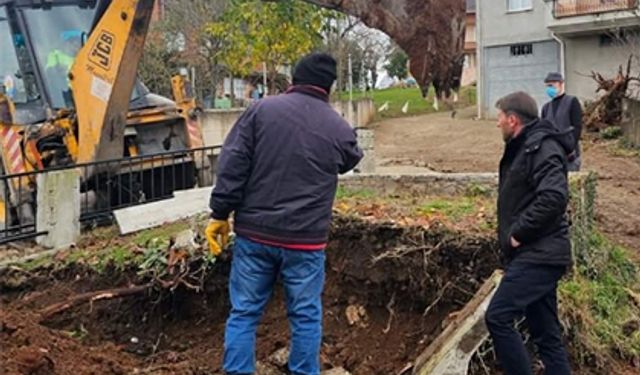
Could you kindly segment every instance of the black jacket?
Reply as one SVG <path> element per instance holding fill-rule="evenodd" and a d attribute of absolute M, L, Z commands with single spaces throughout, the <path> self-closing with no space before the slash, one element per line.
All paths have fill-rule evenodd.
<path fill-rule="evenodd" d="M 569 235 L 569 226 L 565 215 L 569 197 L 567 171 L 567 154 L 573 150 L 572 128 L 561 132 L 547 120 L 536 120 L 526 125 L 519 136 L 507 143 L 500 165 L 498 205 L 498 228 L 500 245 L 504 258 L 507 263 L 515 259 L 531 263 L 557 265 L 568 265 L 572 263 Z M 522 244 L 515 250 L 509 242 L 511 235 Z"/>
<path fill-rule="evenodd" d="M 313 87 L 295 86 L 292 92 L 263 99 L 247 109 L 234 126 L 226 139 L 218 162 L 216 183 L 211 196 L 210 205 L 215 219 L 225 219 L 235 210 L 234 231 L 242 236 L 284 245 L 313 245 L 326 243 L 337 184 L 337 175 L 351 170 L 364 155 L 357 144 L 355 130 L 329 105 L 327 95 Z"/>
<path fill-rule="evenodd" d="M 574 145 L 571 151 L 575 151 L 575 156 L 579 156 L 580 152 L 579 141 L 581 137 L 583 116 L 581 104 L 576 97 L 564 94 L 544 104 L 541 111 L 541 118 L 545 119 L 553 123 L 556 127 L 562 131 L 573 128 L 573 135 Z"/>

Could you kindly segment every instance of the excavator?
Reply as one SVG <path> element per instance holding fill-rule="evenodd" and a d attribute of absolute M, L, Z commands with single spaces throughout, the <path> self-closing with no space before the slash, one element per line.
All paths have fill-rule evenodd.
<path fill-rule="evenodd" d="M 13 175 L 18 177 L 0 181 L 0 230 L 16 224 L 34 222 L 36 178 L 31 172 L 74 165 L 84 166 L 81 182 L 82 195 L 89 196 L 94 205 L 110 206 L 117 190 L 126 187 L 95 183 L 91 177 L 102 173 L 119 174 L 118 163 L 98 163 L 107 160 L 132 159 L 141 160 L 133 165 L 140 173 L 155 167 L 137 156 L 160 155 L 165 172 L 163 178 L 170 181 L 159 191 L 143 184 L 124 195 L 131 201 L 165 196 L 175 190 L 210 184 L 212 179 L 211 160 L 194 156 L 204 145 L 198 108 L 188 79 L 180 74 L 172 77 L 173 100 L 151 93 L 137 78 L 137 70 L 152 17 L 154 0 L 0 0 L 0 175 Z M 183 176 L 177 176 L 175 170 L 182 171 Z"/>

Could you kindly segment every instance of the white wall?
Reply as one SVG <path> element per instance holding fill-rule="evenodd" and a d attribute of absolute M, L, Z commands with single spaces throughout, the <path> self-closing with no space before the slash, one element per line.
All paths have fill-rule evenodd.
<path fill-rule="evenodd" d="M 600 39 L 599 35 L 565 38 L 566 52 L 566 88 L 568 93 L 578 97 L 582 101 L 595 99 L 596 95 L 595 91 L 597 87 L 596 81 L 583 75 L 589 75 L 593 71 L 599 72 L 605 77 L 610 77 L 616 74 L 620 65 L 626 66 L 630 54 L 635 53 L 637 56 L 640 51 L 640 38 L 634 39 L 632 45 L 601 45 Z M 640 63 L 636 57 L 632 66 L 636 76 L 640 74 Z"/>
<path fill-rule="evenodd" d="M 549 3 L 542 0 L 532 0 L 532 9 L 527 11 L 513 12 L 507 12 L 507 0 L 479 0 L 477 6 L 481 9 L 477 12 L 481 15 L 477 21 L 481 30 L 482 43 L 484 47 L 535 41 L 539 41 L 551 39 L 551 35 L 546 26 L 547 15 L 551 11 Z"/>

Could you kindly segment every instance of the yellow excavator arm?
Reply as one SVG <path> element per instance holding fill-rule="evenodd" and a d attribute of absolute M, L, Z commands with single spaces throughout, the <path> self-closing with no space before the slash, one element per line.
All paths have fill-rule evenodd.
<path fill-rule="evenodd" d="M 69 75 L 70 85 L 74 94 L 75 109 L 80 126 L 78 130 L 78 153 L 76 162 L 80 163 L 117 158 L 122 156 L 129 103 L 134 84 L 137 70 L 151 18 L 154 0 L 113 0 L 91 33 L 88 39 L 77 55 Z"/>

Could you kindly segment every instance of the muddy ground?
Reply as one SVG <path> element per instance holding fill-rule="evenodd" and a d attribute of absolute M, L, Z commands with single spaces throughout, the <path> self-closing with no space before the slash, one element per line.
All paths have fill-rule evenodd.
<path fill-rule="evenodd" d="M 2 367 L 7 374 L 119 374 L 142 373 L 167 374 L 220 374 L 225 317 L 228 311 L 227 286 L 228 262 L 221 262 L 209 273 L 202 293 L 179 289 L 172 293 L 153 291 L 120 299 L 100 301 L 71 308 L 40 323 L 39 311 L 47 306 L 83 292 L 145 283 L 132 268 L 121 271 L 111 268 L 101 273 L 77 264 L 56 270 L 46 267 L 35 271 L 5 270 L 0 276 L 2 307 L 0 311 L 0 339 Z M 327 251 L 327 276 L 324 297 L 324 333 L 321 357 L 324 369 L 343 367 L 355 374 L 397 374 L 415 359 L 443 328 L 449 314 L 461 308 L 498 264 L 494 239 L 481 236 L 465 236 L 454 232 L 404 228 L 338 218 L 332 230 L 332 239 Z M 279 288 L 268 307 L 258 330 L 257 357 L 262 364 L 271 363 L 268 357 L 288 344 L 288 326 L 282 292 Z M 372 260 L 384 254 L 377 262 Z"/>

